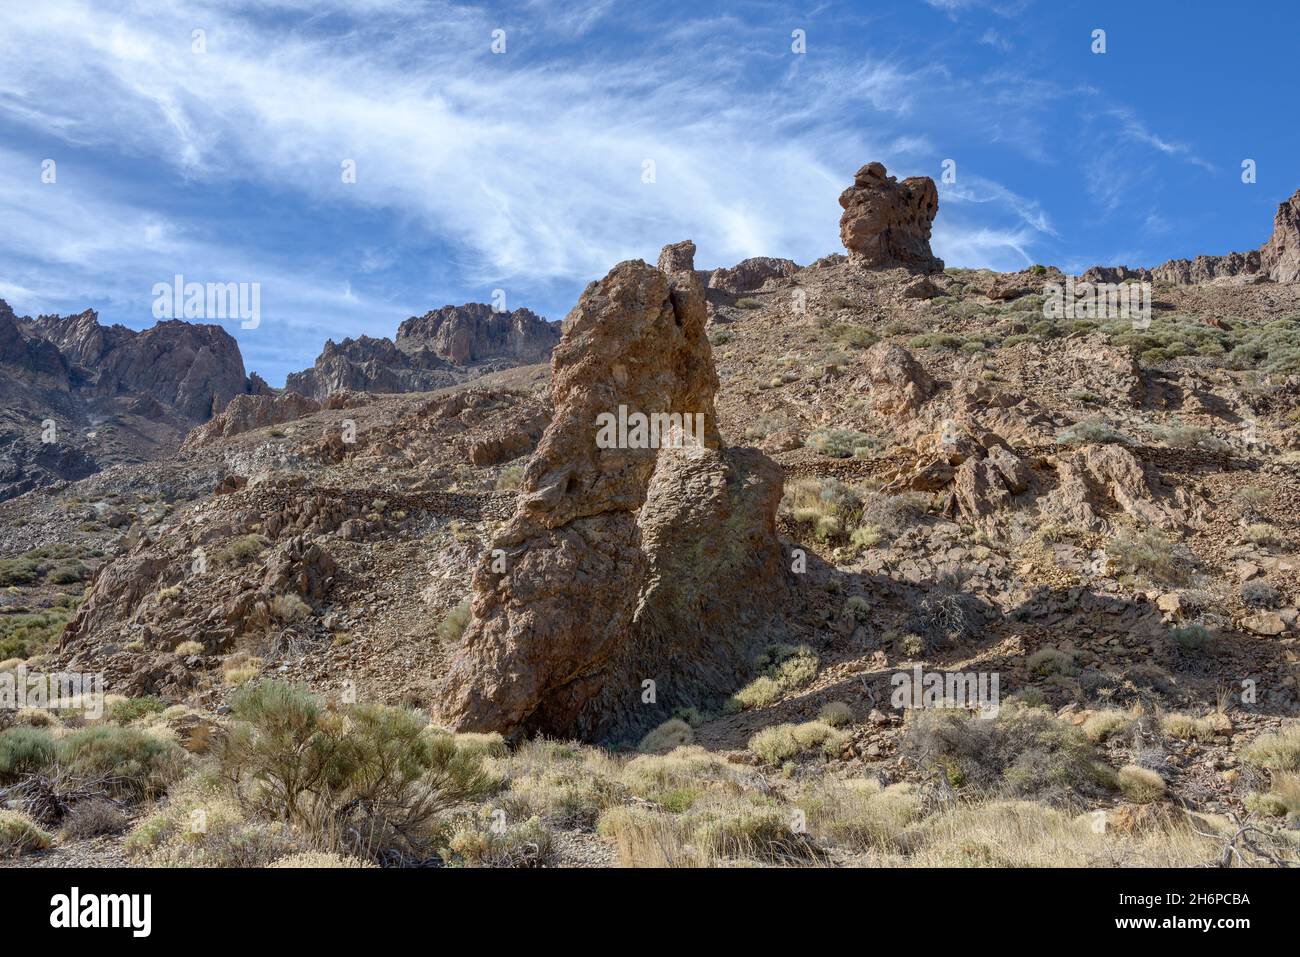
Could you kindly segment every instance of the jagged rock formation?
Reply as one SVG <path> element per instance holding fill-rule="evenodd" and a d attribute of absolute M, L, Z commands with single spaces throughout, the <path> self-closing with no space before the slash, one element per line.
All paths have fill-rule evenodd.
<path fill-rule="evenodd" d="M 319 402 L 293 392 L 287 392 L 279 395 L 247 395 L 235 396 L 220 414 L 190 432 L 183 444 L 182 448 L 192 448 L 208 444 L 220 438 L 233 436 L 258 428 L 289 422 L 320 410 Z"/>
<path fill-rule="evenodd" d="M 587 289 L 565 323 L 566 332 L 553 357 L 553 418 L 524 474 L 517 514 L 491 541 L 505 569 L 488 554 L 474 573 L 471 622 L 441 690 L 441 720 L 455 728 L 622 739 L 667 718 L 675 707 L 704 704 L 738 687 L 765 617 L 786 587 L 774 517 L 782 492 L 782 470 L 756 450 L 720 448 L 712 400 L 718 384 L 705 331 L 704 288 L 692 265 L 693 244 L 666 246 L 657 270 L 640 261 L 623 262 Z M 623 407 L 631 413 L 701 414 L 705 424 L 700 444 L 674 448 L 600 448 L 596 440 L 597 417 Z M 645 681 L 654 681 L 654 702 L 644 702 Z"/>
<path fill-rule="evenodd" d="M 768 280 L 788 278 L 800 269 L 793 260 L 770 257 L 753 257 L 744 260 L 733 267 L 716 269 L 709 276 L 708 287 L 732 294 L 737 294 L 760 289 Z"/>
<path fill-rule="evenodd" d="M 1177 509 L 1168 500 L 1168 492 L 1155 474 L 1150 474 L 1130 450 L 1115 444 L 1087 446 L 1054 461 L 1059 485 L 1042 504 L 1043 513 L 1048 517 L 1091 530 L 1106 528 L 1105 512 L 1109 503 L 1114 503 L 1125 515 L 1142 523 L 1168 527 L 1176 521 Z"/>
<path fill-rule="evenodd" d="M 1300 189 L 1289 198 L 1279 205 L 1275 218 L 1273 234 L 1261 250 L 1261 267 L 1274 282 L 1300 282 Z"/>
<path fill-rule="evenodd" d="M 0 300 L 0 479 L 0 501 L 51 482 L 84 478 L 108 464 L 145 461 L 176 448 L 189 428 L 204 422 L 236 396 L 267 390 L 261 379 L 246 377 L 237 341 L 219 326 L 167 320 L 140 332 L 119 325 L 101 326 L 93 309 L 71 316 L 20 317 Z"/>
<path fill-rule="evenodd" d="M 844 210 L 840 223 L 841 239 L 853 263 L 864 266 L 907 266 L 926 272 L 937 272 L 943 269 L 942 261 L 933 256 L 930 247 L 931 228 L 938 209 L 938 192 L 933 180 L 927 177 L 911 177 L 900 182 L 888 175 L 884 166 L 876 161 L 861 168 L 855 176 L 854 184 L 841 194 L 839 201 Z"/>
<path fill-rule="evenodd" d="M 429 391 L 452 385 L 485 371 L 546 361 L 559 337 L 559 328 L 524 308 L 497 313 L 487 304 L 471 303 L 460 306 L 448 306 L 402 322 L 394 340 L 364 336 L 337 344 L 329 340 L 311 369 L 288 375 L 285 388 L 323 403 L 331 393 L 345 390 L 384 393 Z"/>
<path fill-rule="evenodd" d="M 1241 276 L 1262 276 L 1260 254 L 1257 250 L 1244 253 L 1233 252 L 1220 256 L 1199 256 L 1192 260 L 1184 259 L 1173 259 L 1150 271 L 1150 279 L 1186 285 L 1204 283 L 1219 279 L 1233 278 Z"/>

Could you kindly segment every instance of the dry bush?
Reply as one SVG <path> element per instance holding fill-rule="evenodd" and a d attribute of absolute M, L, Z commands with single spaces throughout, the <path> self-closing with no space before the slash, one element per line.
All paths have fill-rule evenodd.
<path fill-rule="evenodd" d="M 849 705 L 841 701 L 835 701 L 826 703 L 819 711 L 818 720 L 833 727 L 839 727 L 851 723 L 853 719 L 853 711 Z"/>
<path fill-rule="evenodd" d="M 1163 798 L 1166 788 L 1163 778 L 1153 770 L 1129 763 L 1119 770 L 1117 779 L 1120 790 L 1127 799 L 1139 804 L 1153 803 Z"/>
<path fill-rule="evenodd" d="M 120 806 L 111 800 L 103 799 L 93 799 L 75 804 L 63 819 L 63 834 L 68 839 L 82 839 L 121 833 L 127 829 L 129 822 L 127 816 Z"/>
<path fill-rule="evenodd" d="M 1084 736 L 1091 742 L 1095 744 L 1123 734 L 1129 733 L 1135 726 L 1140 717 L 1140 712 L 1135 710 L 1125 711 L 1109 709 L 1096 712 L 1088 717 L 1081 727 Z"/>
<path fill-rule="evenodd" d="M 783 723 L 763 729 L 749 739 L 748 748 L 769 764 L 778 765 L 787 760 L 817 749 L 827 758 L 839 757 L 849 740 L 848 735 L 821 721 L 811 721 L 798 724 Z"/>
<path fill-rule="evenodd" d="M 594 825 L 601 811 L 626 797 L 627 789 L 617 781 L 621 770 L 618 762 L 600 749 L 579 744 L 538 738 L 523 744 L 510 756 L 489 762 L 488 771 L 500 784 L 502 791 L 493 798 L 493 808 L 503 810 L 509 820 L 520 821 L 536 816 L 547 824 L 568 828 L 588 828 Z"/>
<path fill-rule="evenodd" d="M 1079 805 L 1107 794 L 1114 785 L 1114 772 L 1101 759 L 1081 729 L 1065 723 L 1046 710 L 1005 701 L 995 718 L 989 719 L 954 710 L 920 710 L 908 712 L 908 723 L 902 742 L 903 750 L 923 767 L 942 775 L 949 785 L 978 796 L 1032 797 L 1050 804 Z"/>
<path fill-rule="evenodd" d="M 643 737 L 637 749 L 646 752 L 663 752 L 670 751 L 678 747 L 692 744 L 694 740 L 694 732 L 690 725 L 681 719 L 673 718 L 661 724 Z"/>
<path fill-rule="evenodd" d="M 437 630 L 438 635 L 443 641 L 452 642 L 459 640 L 468 626 L 471 616 L 471 599 L 467 596 L 450 609 L 439 624 Z"/>
<path fill-rule="evenodd" d="M 1244 759 L 1251 765 L 1277 772 L 1300 772 L 1300 724 L 1291 724 L 1278 732 L 1259 736 L 1251 744 L 1244 753 Z"/>
<path fill-rule="evenodd" d="M 448 841 L 447 862 L 454 866 L 513 868 L 545 867 L 551 862 L 554 852 L 552 831 L 539 819 L 535 817 L 499 830 L 493 822 L 481 820 L 463 824 L 454 830 Z"/>
<path fill-rule="evenodd" d="M 0 808 L 0 859 L 17 857 L 24 854 L 46 849 L 52 844 L 52 837 L 38 826 L 31 818 L 17 811 Z"/>
<path fill-rule="evenodd" d="M 376 866 L 373 862 L 329 852 L 309 851 L 285 856 L 273 861 L 268 867 L 280 869 L 359 869 L 372 868 Z"/>
<path fill-rule="evenodd" d="M 751 793 L 736 795 L 709 794 L 682 813 L 669 813 L 640 807 L 618 806 L 602 814 L 597 832 L 615 843 L 621 865 L 631 867 L 710 867 L 742 862 L 802 864 L 817 862 L 823 854 L 809 836 L 792 829 L 795 817 L 791 809 L 781 807 L 774 799 Z"/>
<path fill-rule="evenodd" d="M 825 779 L 799 793 L 795 804 L 806 812 L 809 831 L 820 843 L 837 845 L 858 851 L 906 852 L 912 843 L 910 828 L 924 817 L 921 796 L 915 785 L 904 782 L 883 787 L 874 779 L 855 778 L 846 780 Z"/>

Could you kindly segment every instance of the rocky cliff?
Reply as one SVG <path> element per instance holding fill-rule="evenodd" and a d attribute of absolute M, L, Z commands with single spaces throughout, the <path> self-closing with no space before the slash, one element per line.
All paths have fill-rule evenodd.
<path fill-rule="evenodd" d="M 559 337 L 559 327 L 522 308 L 509 312 L 496 312 L 487 304 L 471 303 L 460 306 L 448 306 L 402 322 L 394 340 L 365 336 L 336 343 L 328 341 L 312 368 L 286 377 L 286 389 L 322 402 L 332 393 L 347 390 L 386 393 L 428 391 L 459 383 L 484 371 L 546 361 Z"/>
<path fill-rule="evenodd" d="M 222 327 L 167 320 L 143 331 L 101 325 L 93 309 L 72 316 L 19 317 L 4 301 L 0 303 L 0 500 L 54 481 L 82 478 L 111 463 L 143 461 L 177 448 L 188 429 L 207 420 L 236 396 L 266 390 L 264 382 L 246 376 L 238 344 Z"/>

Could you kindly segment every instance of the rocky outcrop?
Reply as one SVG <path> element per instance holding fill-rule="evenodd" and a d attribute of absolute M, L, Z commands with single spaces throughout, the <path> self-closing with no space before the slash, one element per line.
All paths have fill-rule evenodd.
<path fill-rule="evenodd" d="M 1089 445 L 1055 461 L 1058 486 L 1041 504 L 1045 516 L 1082 528 L 1099 531 L 1107 526 L 1106 515 L 1116 507 L 1125 515 L 1144 524 L 1169 527 L 1176 519 L 1168 494 L 1157 476 L 1149 473 L 1131 451 L 1118 444 Z"/>
<path fill-rule="evenodd" d="M 204 422 L 236 396 L 251 390 L 236 339 L 218 325 L 168 320 L 138 333 L 119 325 L 101 326 L 93 309 L 73 317 L 41 316 L 32 325 L 37 334 L 53 343 L 73 366 L 86 370 L 82 390 L 107 398 L 125 392 L 150 396 L 194 424 Z"/>
<path fill-rule="evenodd" d="M 510 364 L 524 365 L 547 361 L 559 338 L 559 329 L 525 308 L 499 312 L 483 303 L 471 303 L 461 306 L 448 306 L 405 321 L 399 326 L 396 338 L 397 348 L 410 355 L 426 348 L 453 365 L 463 366 L 495 359 L 505 360 Z"/>
<path fill-rule="evenodd" d="M 720 448 L 713 403 L 717 380 L 706 335 L 704 290 L 684 243 L 665 249 L 659 270 L 639 261 L 623 262 L 587 289 L 568 319 L 552 360 L 554 415 L 526 469 L 515 516 L 494 538 L 473 579 L 472 619 L 441 690 L 440 719 L 452 728 L 578 736 L 588 739 L 629 739 L 683 706 L 703 706 L 738 687 L 746 675 L 749 652 L 786 585 L 774 518 L 782 490 L 782 470 L 756 450 Z M 600 447 L 596 423 L 621 407 L 629 414 L 675 413 L 703 416 L 700 441 L 673 447 Z"/>
<path fill-rule="evenodd" d="M 460 306 L 448 306 L 402 322 L 394 340 L 364 336 L 339 343 L 329 340 L 311 369 L 288 375 L 285 388 L 324 403 L 332 393 L 343 391 L 394 393 L 430 391 L 462 382 L 484 371 L 546 361 L 559 337 L 558 325 L 547 322 L 526 309 L 498 313 L 488 304 L 471 303 Z"/>
<path fill-rule="evenodd" d="M 925 272 L 939 272 L 944 264 L 932 254 L 930 246 L 931 227 L 938 210 L 938 192 L 933 180 L 927 177 L 911 177 L 900 182 L 888 175 L 882 163 L 874 162 L 863 166 L 855 175 L 854 184 L 841 194 L 839 201 L 844 210 L 840 223 L 841 239 L 851 262 L 863 266 L 906 266 Z"/>
<path fill-rule="evenodd" d="M 288 392 L 278 395 L 237 395 L 218 416 L 191 431 L 184 441 L 182 448 L 195 448 L 210 444 L 221 438 L 227 438 L 259 428 L 290 422 L 320 410 L 320 403 L 296 393 Z"/>
<path fill-rule="evenodd" d="M 879 413 L 888 416 L 908 416 L 915 413 L 934 391 L 934 382 L 911 353 L 902 347 L 891 343 L 878 343 L 869 350 L 866 356 L 867 372 L 857 387 L 869 389 L 871 406 Z"/>
<path fill-rule="evenodd" d="M 1258 276 L 1262 279 L 1260 254 L 1257 250 L 1244 253 L 1234 252 L 1221 256 L 1198 256 L 1194 260 L 1174 259 L 1154 268 L 1150 273 L 1151 280 L 1181 284 L 1200 284 L 1216 280 L 1248 276 Z"/>
<path fill-rule="evenodd" d="M 1233 280 L 1249 282 L 1253 281 L 1300 282 L 1300 189 L 1288 199 L 1279 204 L 1271 236 L 1260 249 L 1243 252 L 1231 252 L 1224 255 L 1202 255 L 1192 259 L 1174 259 L 1152 269 L 1096 266 L 1085 272 L 1081 278 L 1091 281 L 1116 282 L 1132 279 L 1187 285 Z"/>
<path fill-rule="evenodd" d="M 1289 198 L 1280 204 L 1275 217 L 1273 234 L 1260 251 L 1261 268 L 1274 282 L 1300 282 L 1300 189 Z"/>
<path fill-rule="evenodd" d="M 709 276 L 708 287 L 732 294 L 738 294 L 759 289 L 768 281 L 788 278 L 796 273 L 800 267 L 792 260 L 768 257 L 754 257 L 743 260 L 734 267 L 716 269 Z"/>

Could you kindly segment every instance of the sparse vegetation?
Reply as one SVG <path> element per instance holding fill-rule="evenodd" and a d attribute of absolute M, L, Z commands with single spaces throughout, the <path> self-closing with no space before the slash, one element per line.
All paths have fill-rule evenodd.
<path fill-rule="evenodd" d="M 1059 445 L 1078 446 L 1094 444 L 1121 444 L 1130 441 L 1127 437 L 1114 430 L 1107 421 L 1101 418 L 1088 418 L 1059 431 L 1056 438 Z"/>
<path fill-rule="evenodd" d="M 470 600 L 467 596 L 449 610 L 438 626 L 438 635 L 443 641 L 452 642 L 459 640 L 468 626 L 471 616 Z"/>
<path fill-rule="evenodd" d="M 728 703 L 728 709 L 734 711 L 767 706 L 786 694 L 808 683 L 815 677 L 818 666 L 818 658 L 808 646 L 772 645 L 755 663 L 755 670 L 760 671 L 760 675 L 731 697 Z"/>
<path fill-rule="evenodd" d="M 1119 788 L 1127 799 L 1139 804 L 1146 804 L 1160 800 L 1165 794 L 1166 784 L 1159 774 L 1150 769 L 1131 764 L 1123 767 L 1118 771 L 1117 779 Z"/>

